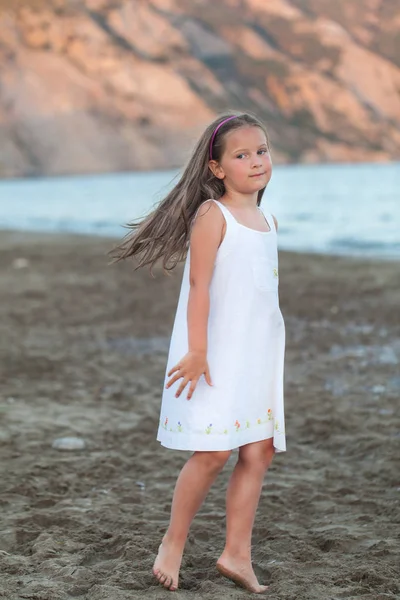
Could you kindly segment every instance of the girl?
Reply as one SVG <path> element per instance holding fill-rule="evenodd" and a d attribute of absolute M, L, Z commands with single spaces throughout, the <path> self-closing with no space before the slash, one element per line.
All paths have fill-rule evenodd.
<path fill-rule="evenodd" d="M 263 593 L 268 586 L 260 585 L 252 568 L 251 553 L 252 529 L 264 477 L 275 452 L 285 452 L 283 383 L 285 340 L 285 329 L 278 298 L 277 222 L 275 218 L 260 205 L 264 191 L 271 177 L 271 161 L 267 132 L 259 120 L 250 114 L 229 114 L 218 118 L 204 131 L 178 184 L 143 222 L 129 224 L 135 231 L 118 248 L 117 261 L 141 253 L 138 268 L 162 258 L 164 270 L 174 268 L 187 252 L 181 288 L 168 356 L 157 439 L 164 447 L 193 452 L 178 477 L 174 493 L 169 526 L 161 542 L 153 568 L 154 575 L 165 588 L 176 591 L 182 556 L 190 525 L 217 475 L 223 468 L 233 449 L 239 448 L 238 459 L 229 482 L 226 499 L 226 544 L 215 566 L 221 574 L 253 592 Z"/>

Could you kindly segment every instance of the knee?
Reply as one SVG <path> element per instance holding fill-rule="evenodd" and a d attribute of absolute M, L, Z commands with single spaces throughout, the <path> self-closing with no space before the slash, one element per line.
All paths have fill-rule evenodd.
<path fill-rule="evenodd" d="M 223 469 L 231 454 L 231 450 L 227 451 L 216 451 L 196 452 L 195 454 L 197 460 L 201 461 L 204 468 L 212 472 L 218 472 Z"/>
<path fill-rule="evenodd" d="M 272 445 L 266 452 L 264 457 L 263 457 L 266 470 L 269 467 L 275 455 L 275 447 Z"/>
<path fill-rule="evenodd" d="M 260 455 L 258 461 L 259 459 L 260 468 L 267 470 L 269 467 L 272 461 L 275 454 L 275 449 L 273 445 L 270 445 L 272 446 L 266 448 L 265 452 Z"/>
<path fill-rule="evenodd" d="M 266 471 L 269 467 L 275 454 L 275 447 L 271 444 L 264 447 L 252 448 L 253 452 L 247 452 L 239 453 L 239 459 L 246 467 L 260 471 Z"/>
<path fill-rule="evenodd" d="M 254 471 L 261 472 L 265 472 L 271 464 L 271 457 L 265 455 L 261 457 L 255 457 L 251 460 L 239 458 L 239 462 L 248 469 Z"/>

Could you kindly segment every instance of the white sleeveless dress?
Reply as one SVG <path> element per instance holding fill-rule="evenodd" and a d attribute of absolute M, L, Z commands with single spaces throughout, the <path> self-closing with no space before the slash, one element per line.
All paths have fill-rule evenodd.
<path fill-rule="evenodd" d="M 170 378 L 166 375 L 188 351 L 187 308 L 189 290 L 190 248 L 187 255 L 176 314 L 171 338 L 163 388 L 161 411 L 157 439 L 163 446 L 174 449 L 192 451 L 223 451 L 237 448 L 245 444 L 271 438 L 276 452 L 286 451 L 283 386 L 284 373 L 285 327 L 279 305 L 278 288 L 278 257 L 276 228 L 271 214 L 261 209 L 270 228 L 269 232 L 258 231 L 238 223 L 226 206 L 216 200 L 206 200 L 215 202 L 220 208 L 226 220 L 226 233 L 218 250 L 210 286 L 210 307 L 208 325 L 208 347 L 207 358 L 213 386 L 209 386 L 202 374 L 191 399 L 187 400 L 188 384 L 177 399 L 175 394 L 183 379 L 178 380 L 166 390 L 165 385 Z"/>

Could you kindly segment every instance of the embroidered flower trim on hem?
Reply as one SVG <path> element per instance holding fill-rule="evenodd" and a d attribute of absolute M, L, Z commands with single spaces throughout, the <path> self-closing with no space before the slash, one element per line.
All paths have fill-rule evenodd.
<path fill-rule="evenodd" d="M 235 433 L 245 429 L 250 429 L 259 425 L 261 425 L 273 420 L 272 410 L 269 408 L 266 414 L 266 419 L 258 418 L 252 425 L 251 421 L 247 420 L 242 425 L 236 418 L 236 420 L 231 429 L 235 429 Z M 174 428 L 169 425 L 168 417 L 166 417 L 163 423 L 160 418 L 160 424 L 163 429 L 170 432 L 184 432 L 183 427 L 180 421 L 177 422 L 177 426 Z M 214 428 L 212 422 L 201 432 L 207 435 L 226 435 L 229 433 L 229 429 L 219 430 L 219 431 Z M 280 424 L 277 419 L 274 424 L 274 430 L 280 434 L 284 434 L 285 430 L 280 430 Z"/>

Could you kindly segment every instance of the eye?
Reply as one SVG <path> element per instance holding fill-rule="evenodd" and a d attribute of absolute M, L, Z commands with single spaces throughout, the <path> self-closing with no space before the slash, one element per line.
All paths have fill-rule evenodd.
<path fill-rule="evenodd" d="M 236 156 L 238 157 L 235 158 L 240 158 L 246 156 L 244 155 L 246 154 L 242 153 Z"/>
<path fill-rule="evenodd" d="M 262 149 L 258 151 L 258 154 L 262 153 L 263 154 L 267 153 L 267 150 L 266 149 Z"/>

